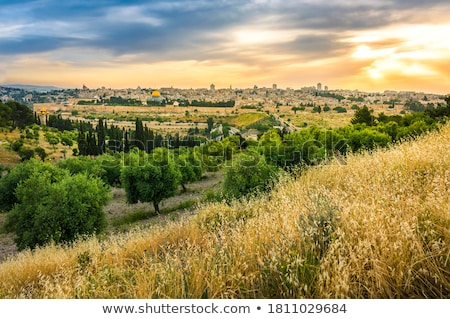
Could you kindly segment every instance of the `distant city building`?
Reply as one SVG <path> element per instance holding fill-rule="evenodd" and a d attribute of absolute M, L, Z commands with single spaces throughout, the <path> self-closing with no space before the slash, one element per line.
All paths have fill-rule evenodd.
<path fill-rule="evenodd" d="M 322 90 L 322 85 L 323 84 L 319 83 L 317 85 L 317 90 L 320 91 Z"/>
<path fill-rule="evenodd" d="M 277 84 L 273 84 L 272 86 L 273 90 L 277 90 Z"/>
<path fill-rule="evenodd" d="M 328 86 L 325 86 L 324 89 L 327 93 L 328 91 Z"/>
<path fill-rule="evenodd" d="M 0 97 L 1 102 L 5 103 L 9 101 L 14 100 L 12 97 L 5 95 L 4 95 Z"/>
<path fill-rule="evenodd" d="M 215 91 L 215 85 L 213 84 L 210 85 L 210 90 L 213 91 Z"/>

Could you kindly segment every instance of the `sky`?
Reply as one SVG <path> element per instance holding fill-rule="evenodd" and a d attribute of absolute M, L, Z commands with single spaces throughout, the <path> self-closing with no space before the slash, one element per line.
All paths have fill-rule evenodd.
<path fill-rule="evenodd" d="M 60 0 L 6 1 L 0 0 L 0 84 L 14 84 L 52 85 L 69 88 L 89 87 L 132 88 L 139 86 L 145 88 L 175 87 L 184 88 L 206 88 L 213 83 L 219 88 L 270 87 L 275 83 L 281 88 L 299 88 L 319 83 L 332 89 L 357 89 L 376 93 L 384 90 L 413 91 L 446 94 L 450 93 L 450 2 L 446 0 L 279 0 L 227 1 L 185 0 L 174 1 Z"/>

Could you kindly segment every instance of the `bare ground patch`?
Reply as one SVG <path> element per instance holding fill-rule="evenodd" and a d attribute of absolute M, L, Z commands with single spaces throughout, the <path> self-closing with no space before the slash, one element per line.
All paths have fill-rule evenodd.
<path fill-rule="evenodd" d="M 0 262 L 2 261 L 10 255 L 14 254 L 17 250 L 16 246 L 13 240 L 13 235 L 9 233 L 6 233 L 0 232 Z M 6 213 L 0 213 L 0 230 L 4 224 L 6 217 Z"/>
<path fill-rule="evenodd" d="M 223 178 L 223 174 L 222 170 L 217 172 L 209 172 L 205 174 L 203 178 L 199 181 L 186 185 L 186 192 L 180 186 L 176 195 L 161 202 L 160 207 L 161 209 L 172 208 L 188 201 L 196 200 L 200 200 L 206 190 L 213 189 L 220 189 Z M 120 188 L 112 188 L 111 192 L 113 197 L 109 204 L 104 208 L 109 224 L 114 220 L 136 211 L 154 211 L 153 204 L 151 203 L 126 204 L 126 197 L 124 189 Z"/>

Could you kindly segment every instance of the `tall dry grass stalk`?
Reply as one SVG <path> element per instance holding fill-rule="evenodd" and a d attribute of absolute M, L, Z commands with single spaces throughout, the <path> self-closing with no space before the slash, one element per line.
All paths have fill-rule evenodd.
<path fill-rule="evenodd" d="M 219 203 L 202 206 L 194 215 L 164 226 L 135 231 L 101 240 L 93 238 L 79 242 L 70 247 L 45 247 L 32 252 L 24 252 L 0 264 L 0 297 L 5 298 L 304 298 L 450 298 L 450 126 L 445 126 L 441 131 L 373 154 L 354 155 L 348 156 L 346 166 L 337 162 L 310 169 L 296 178 L 286 178 L 268 195 L 229 205 Z"/>

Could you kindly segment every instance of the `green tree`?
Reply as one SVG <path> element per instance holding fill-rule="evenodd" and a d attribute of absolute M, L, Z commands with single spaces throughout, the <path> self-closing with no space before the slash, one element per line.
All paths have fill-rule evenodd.
<path fill-rule="evenodd" d="M 98 138 L 98 143 L 99 153 L 102 154 L 103 154 L 106 148 L 105 147 L 106 134 L 106 130 L 102 119 L 99 119 L 99 121 L 98 125 L 96 129 Z"/>
<path fill-rule="evenodd" d="M 61 138 L 61 144 L 65 146 L 68 146 L 70 148 L 72 145 L 73 147 L 73 140 L 67 136 L 63 135 Z"/>
<path fill-rule="evenodd" d="M 27 147 L 21 147 L 18 152 L 19 157 L 20 155 L 21 161 L 25 161 L 29 160 L 34 157 L 34 150 Z"/>
<path fill-rule="evenodd" d="M 11 149 L 16 152 L 17 152 L 22 148 L 24 144 L 24 140 L 21 138 L 17 140 L 15 140 L 15 141 L 11 143 Z"/>
<path fill-rule="evenodd" d="M 131 166 L 127 166 L 122 169 L 121 176 L 121 183 L 126 192 L 126 197 L 129 204 L 137 203 L 138 201 L 145 202 L 152 202 L 154 206 L 155 212 L 160 213 L 159 205 L 161 201 L 174 195 L 181 179 L 181 173 L 176 167 L 173 161 L 169 160 L 165 166 L 163 161 L 159 161 L 159 164 L 151 163 L 147 163 L 143 165 L 135 167 Z"/>
<path fill-rule="evenodd" d="M 224 197 L 228 199 L 237 198 L 253 193 L 267 190 L 273 183 L 277 176 L 277 168 L 267 163 L 263 156 L 255 152 L 247 152 L 245 153 L 241 153 L 238 157 L 234 159 L 231 166 L 226 167 L 223 188 Z"/>
<path fill-rule="evenodd" d="M 60 141 L 59 137 L 56 134 L 48 132 L 44 135 L 46 140 L 53 148 L 55 151 L 56 146 Z"/>
<path fill-rule="evenodd" d="M 49 172 L 43 173 L 36 173 L 19 185 L 16 190 L 18 202 L 7 216 L 6 229 L 15 233 L 15 242 L 19 250 L 44 245 L 51 242 L 58 243 L 68 243 L 84 235 L 98 234 L 106 228 L 106 218 L 102 208 L 110 200 L 109 188 L 99 179 L 83 174 L 78 174 L 74 176 L 66 176 L 54 182 Z"/>
<path fill-rule="evenodd" d="M 48 155 L 45 150 L 45 149 L 39 146 L 34 149 L 35 152 L 39 157 L 44 163 L 45 159 Z"/>
<path fill-rule="evenodd" d="M 103 154 L 95 159 L 100 167 L 104 172 L 102 176 L 102 179 L 112 186 L 120 186 L 121 163 L 120 157 L 116 157 L 108 154 Z"/>
<path fill-rule="evenodd" d="M 7 127 L 10 122 L 12 112 L 11 108 L 7 105 L 0 102 L 0 127 Z"/>
<path fill-rule="evenodd" d="M 213 123 L 213 118 L 209 117 L 208 116 L 207 123 L 207 133 L 209 134 L 213 128 L 214 122 Z"/>
<path fill-rule="evenodd" d="M 153 202 L 155 211 L 159 213 L 159 203 L 164 199 L 174 195 L 177 188 L 181 180 L 181 172 L 176 166 L 171 153 L 165 148 L 155 148 L 150 156 L 146 156 L 145 152 L 134 148 L 128 155 L 128 166 L 123 167 L 121 173 L 121 183 L 126 192 L 127 202 L 131 204 L 139 201 L 144 202 Z"/>
<path fill-rule="evenodd" d="M 106 175 L 106 170 L 102 167 L 100 162 L 93 159 L 87 156 L 80 156 L 76 157 L 73 157 L 57 162 L 56 165 L 59 168 L 64 169 L 69 171 L 72 176 L 77 174 L 84 173 L 91 176 L 100 178 L 106 182 L 108 182 Z"/>
<path fill-rule="evenodd" d="M 375 118 L 372 113 L 373 113 L 373 110 L 369 110 L 367 106 L 364 106 L 356 111 L 354 117 L 351 121 L 352 124 L 365 124 L 369 126 L 371 126 L 375 125 Z"/>
<path fill-rule="evenodd" d="M 80 130 L 78 135 L 77 142 L 78 146 L 78 150 L 77 154 L 82 155 L 88 155 L 87 148 L 86 134 L 81 130 Z"/>
<path fill-rule="evenodd" d="M 352 152 L 357 152 L 361 150 L 371 150 L 377 147 L 385 147 L 392 142 L 391 138 L 387 133 L 383 133 L 378 131 L 373 128 L 367 127 L 362 125 L 351 128 L 346 131 L 346 137 L 348 140 L 348 144 L 351 148 Z"/>
<path fill-rule="evenodd" d="M 290 109 L 295 112 L 293 113 L 296 114 L 298 110 L 299 111 L 305 110 L 304 109 L 304 107 L 301 107 L 295 106 Z"/>
<path fill-rule="evenodd" d="M 7 211 L 11 209 L 18 201 L 16 194 L 16 189 L 18 185 L 26 180 L 35 173 L 41 173 L 50 172 L 50 175 L 53 180 L 59 179 L 68 174 L 67 170 L 62 170 L 49 164 L 31 158 L 31 160 L 23 162 L 16 166 L 6 175 L 0 179 L 0 210 Z"/>
<path fill-rule="evenodd" d="M 183 155 L 178 156 L 176 160 L 176 166 L 180 171 L 181 175 L 181 179 L 180 183 L 183 189 L 186 190 L 186 184 L 200 180 L 202 175 L 201 164 L 199 160 L 193 155 L 181 154 Z"/>
<path fill-rule="evenodd" d="M 27 106 L 17 102 L 13 101 L 9 101 L 5 104 L 10 107 L 11 111 L 11 123 L 13 127 L 18 127 L 22 129 L 26 127 L 28 125 L 30 125 L 34 123 L 34 116 L 32 110 Z"/>
<path fill-rule="evenodd" d="M 415 112 L 422 112 L 426 109 L 424 105 L 420 102 L 417 100 L 410 99 L 405 103 L 404 108 L 405 110 L 409 110 Z"/>
<path fill-rule="evenodd" d="M 267 157 L 265 158 L 270 158 L 270 155 L 274 152 L 276 152 L 282 140 L 278 130 L 274 129 L 271 129 L 267 131 L 259 138 L 258 144 L 259 148 L 263 151 L 263 154 Z"/>

